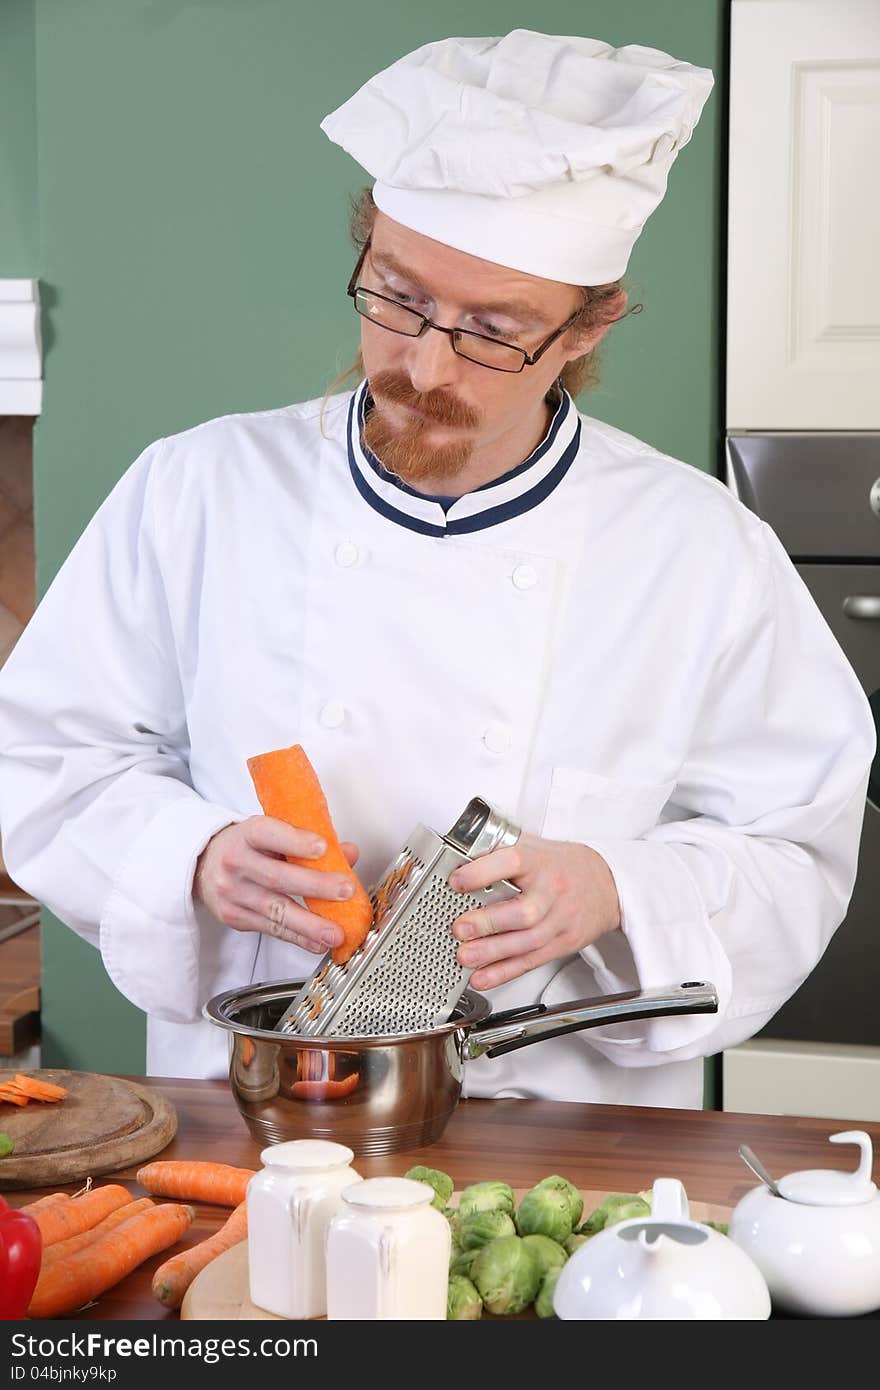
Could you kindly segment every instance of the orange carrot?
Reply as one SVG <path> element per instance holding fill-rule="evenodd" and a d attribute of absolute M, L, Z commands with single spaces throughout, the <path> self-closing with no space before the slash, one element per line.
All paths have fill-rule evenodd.
<path fill-rule="evenodd" d="M 70 1256 L 131 1218 L 139 1212 L 155 1206 L 152 1198 L 144 1197 L 120 1206 L 113 1211 L 95 1226 L 62 1240 L 55 1242 L 44 1249 L 41 1269 L 50 1263 Z"/>
<path fill-rule="evenodd" d="M 217 1256 L 247 1238 L 246 1202 L 242 1202 L 236 1207 L 222 1227 L 211 1236 L 192 1247 L 174 1255 L 157 1269 L 152 1279 L 152 1291 L 156 1298 L 167 1308 L 179 1308 L 187 1289 L 197 1275 Z"/>
<path fill-rule="evenodd" d="M 12 1084 L 24 1094 L 32 1098 L 45 1101 L 54 1101 L 63 1100 L 67 1095 L 66 1088 L 21 1074 L 15 1074 Z"/>
<path fill-rule="evenodd" d="M 180 1239 L 195 1217 L 195 1208 L 167 1202 L 142 1211 L 65 1259 L 53 1261 L 42 1270 L 27 1312 L 30 1318 L 52 1318 L 75 1311 L 112 1287 L 151 1256 L 167 1248 Z"/>
<path fill-rule="evenodd" d="M 291 1094 L 298 1099 L 316 1100 L 335 1099 L 350 1095 L 355 1089 L 359 1080 L 359 1075 L 356 1071 L 341 1080 L 329 1079 L 320 1080 L 316 1079 L 307 1079 L 294 1082 L 291 1087 Z"/>
<path fill-rule="evenodd" d="M 32 1214 L 40 1229 L 44 1247 L 94 1227 L 115 1209 L 132 1202 L 132 1195 L 121 1185 L 111 1184 L 94 1188 L 64 1203 L 52 1204 Z"/>
<path fill-rule="evenodd" d="M 235 1167 L 211 1161 L 159 1160 L 146 1165 L 137 1171 L 137 1180 L 150 1194 L 185 1200 L 192 1200 L 224 1206 L 237 1207 L 245 1198 L 247 1185 L 256 1170 Z"/>
<path fill-rule="evenodd" d="M 0 1103 L 7 1103 L 19 1106 L 24 1106 L 28 1104 L 28 1097 L 8 1084 L 4 1086 L 0 1086 Z"/>
<path fill-rule="evenodd" d="M 71 1195 L 64 1192 L 55 1192 L 38 1199 L 26 1205 L 22 1209 L 33 1215 L 35 1211 L 40 1211 L 46 1207 L 56 1205 L 61 1202 L 66 1202 L 71 1200 Z"/>
<path fill-rule="evenodd" d="M 332 957 L 337 964 L 345 963 L 362 943 L 372 923 L 373 913 L 369 897 L 345 858 L 333 825 L 325 796 L 316 773 L 302 747 L 295 745 L 249 758 L 247 764 L 264 814 L 319 835 L 326 843 L 326 852 L 317 858 L 307 860 L 288 855 L 288 862 L 321 870 L 330 870 L 351 878 L 355 887 L 354 896 L 344 901 L 304 897 L 304 901 L 311 912 L 328 919 L 341 927 L 345 935 L 342 943 L 333 949 Z"/>

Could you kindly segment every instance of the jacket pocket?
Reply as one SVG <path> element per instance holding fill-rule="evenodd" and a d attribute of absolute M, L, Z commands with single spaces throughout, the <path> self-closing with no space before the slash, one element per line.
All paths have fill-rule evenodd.
<path fill-rule="evenodd" d="M 675 787 L 675 781 L 638 784 L 616 780 L 568 766 L 558 766 L 553 769 L 550 789 L 541 832 L 546 838 L 584 841 L 595 839 L 636 839 L 657 825 L 662 810 Z"/>

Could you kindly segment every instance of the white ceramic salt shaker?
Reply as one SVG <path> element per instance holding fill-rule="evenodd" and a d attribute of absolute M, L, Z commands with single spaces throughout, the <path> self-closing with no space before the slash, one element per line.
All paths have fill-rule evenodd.
<path fill-rule="evenodd" d="M 404 1178 L 383 1177 L 367 1179 L 345 1190 L 341 1207 L 331 1221 L 327 1233 L 327 1319 L 446 1320 L 451 1231 L 448 1221 L 432 1203 L 435 1194 L 429 1185 Z"/>
<path fill-rule="evenodd" d="M 341 1193 L 363 1181 L 352 1166 L 353 1150 L 337 1143 L 314 1140 L 297 1140 L 270 1146 L 261 1152 L 263 1167 L 247 1185 L 249 1297 L 256 1306 L 286 1318 L 303 1319 L 326 1315 L 325 1241 L 328 1224 L 341 1204 Z"/>

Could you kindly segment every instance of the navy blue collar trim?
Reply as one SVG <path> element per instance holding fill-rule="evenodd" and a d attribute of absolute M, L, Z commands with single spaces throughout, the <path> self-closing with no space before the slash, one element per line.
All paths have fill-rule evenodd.
<path fill-rule="evenodd" d="M 533 488 L 506 502 L 473 515 L 449 521 L 443 527 L 415 517 L 393 506 L 371 488 L 358 467 L 354 457 L 355 411 L 357 407 L 357 438 L 362 426 L 366 391 L 365 386 L 354 392 L 349 408 L 347 446 L 350 472 L 358 492 L 371 507 L 388 520 L 421 534 L 436 537 L 474 533 L 526 513 L 542 502 L 559 485 L 576 457 L 580 446 L 581 424 L 579 419 L 572 438 L 556 464 Z M 526 460 L 499 479 L 483 485 L 474 491 L 482 491 L 521 474 L 537 462 L 552 446 L 570 410 L 574 409 L 572 399 L 566 394 L 561 401 L 545 438 Z M 370 452 L 361 445 L 362 454 L 379 477 L 399 485 L 410 495 L 423 496 L 384 469 Z"/>

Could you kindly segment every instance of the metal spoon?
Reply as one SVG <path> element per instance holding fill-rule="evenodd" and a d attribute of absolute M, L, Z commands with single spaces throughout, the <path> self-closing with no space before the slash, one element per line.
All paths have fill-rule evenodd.
<path fill-rule="evenodd" d="M 769 1174 L 752 1150 L 747 1145 L 739 1145 L 738 1154 L 755 1175 L 765 1184 L 774 1196 L 786 1200 L 776 1182 Z"/>

